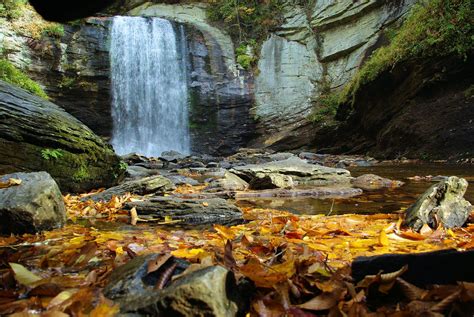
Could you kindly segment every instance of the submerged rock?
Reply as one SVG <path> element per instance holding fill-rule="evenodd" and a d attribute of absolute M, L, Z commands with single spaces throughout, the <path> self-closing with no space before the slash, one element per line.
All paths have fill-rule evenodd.
<path fill-rule="evenodd" d="M 115 154 L 112 148 L 83 124 L 56 105 L 41 98 L 32 95 L 23 90 L 0 81 L 0 174 L 10 173 L 20 171 L 47 171 L 56 181 L 62 191 L 86 191 L 94 188 L 114 186 L 126 171 L 121 167 L 119 157 Z"/>
<path fill-rule="evenodd" d="M 356 178 L 351 181 L 354 187 L 360 188 L 364 190 L 375 190 L 383 188 L 393 188 L 400 187 L 404 185 L 404 183 L 400 181 L 384 178 L 377 175 L 371 174 L 365 174 Z"/>
<path fill-rule="evenodd" d="M 446 228 L 460 227 L 465 223 L 473 207 L 468 201 L 463 198 L 467 188 L 468 183 L 465 179 L 452 176 L 445 180 L 440 182 L 431 187 L 406 211 L 404 223 L 418 232 L 424 224 L 428 224 L 432 228 L 436 228 L 440 222 Z"/>
<path fill-rule="evenodd" d="M 0 178 L 0 182 L 7 182 L 10 178 L 22 180 L 20 184 L 6 188 L 0 190 L 0 234 L 11 234 L 34 233 L 46 230 L 62 227 L 66 220 L 66 213 L 63 198 L 58 186 L 52 177 L 47 172 L 37 172 L 35 173 L 17 173 L 5 175 Z"/>
<path fill-rule="evenodd" d="M 172 190 L 175 188 L 172 182 L 168 179 L 159 175 L 126 182 L 122 184 L 108 189 L 102 192 L 95 194 L 82 198 L 83 201 L 89 200 L 98 201 L 106 201 L 110 200 L 114 196 L 119 196 L 128 193 L 142 195 L 160 192 L 162 193 L 168 191 Z"/>
<path fill-rule="evenodd" d="M 234 167 L 231 171 L 243 179 L 250 183 L 264 177 L 264 175 L 275 178 L 275 175 L 281 175 L 290 176 L 295 185 L 311 185 L 322 186 L 336 184 L 348 184 L 351 179 L 350 172 L 346 170 L 327 167 L 308 163 L 305 161 L 297 157 L 290 157 L 289 159 L 260 164 L 253 164 Z M 288 178 L 284 181 L 280 176 L 280 180 L 289 184 L 290 182 Z M 272 182 L 272 188 L 278 187 Z"/>
<path fill-rule="evenodd" d="M 295 184 L 294 184 L 292 176 L 275 173 L 268 173 L 270 174 L 262 173 L 256 173 L 254 178 L 250 181 L 249 186 L 250 184 L 250 189 L 270 189 L 279 188 L 288 189 L 293 188 Z"/>
<path fill-rule="evenodd" d="M 201 199 L 185 199 L 173 197 L 157 197 L 144 201 L 131 202 L 126 204 L 125 208 L 130 209 L 135 208 L 139 216 L 150 215 L 155 219 L 158 217 L 162 218 L 169 216 L 172 220 L 179 221 L 179 224 L 191 224 L 195 225 L 212 224 L 230 224 L 237 223 L 242 221 L 242 213 L 239 208 L 223 199 L 219 198 Z"/>

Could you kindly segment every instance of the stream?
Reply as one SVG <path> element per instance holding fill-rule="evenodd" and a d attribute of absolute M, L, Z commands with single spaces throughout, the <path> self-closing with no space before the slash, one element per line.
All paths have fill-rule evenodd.
<path fill-rule="evenodd" d="M 388 163 L 366 167 L 354 167 L 348 168 L 354 177 L 369 173 L 378 175 L 387 178 L 402 181 L 406 184 L 399 188 L 386 188 L 369 192 L 365 191 L 360 195 L 348 198 L 313 198 L 309 197 L 289 198 L 265 198 L 238 200 L 237 205 L 242 207 L 269 208 L 280 210 L 286 210 L 298 214 L 341 214 L 356 213 L 361 214 L 384 213 L 393 213 L 402 212 L 416 201 L 418 197 L 438 181 L 423 179 L 419 180 L 409 179 L 415 176 L 456 176 L 464 178 L 470 183 L 464 198 L 474 204 L 474 168 L 470 165 L 458 165 L 442 163 Z"/>

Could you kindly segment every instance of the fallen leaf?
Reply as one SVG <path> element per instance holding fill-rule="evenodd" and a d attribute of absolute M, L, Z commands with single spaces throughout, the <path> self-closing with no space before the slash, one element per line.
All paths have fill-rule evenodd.
<path fill-rule="evenodd" d="M 303 309 L 317 311 L 326 310 L 331 308 L 337 305 L 339 298 L 340 293 L 336 292 L 331 292 L 333 293 L 323 293 L 304 303 L 300 305 L 297 305 L 298 307 Z"/>
<path fill-rule="evenodd" d="M 33 273 L 24 267 L 23 265 L 15 263 L 9 263 L 9 264 L 12 269 L 14 273 L 14 276 L 17 282 L 21 284 L 26 286 L 30 286 L 43 279 L 41 277 Z"/>

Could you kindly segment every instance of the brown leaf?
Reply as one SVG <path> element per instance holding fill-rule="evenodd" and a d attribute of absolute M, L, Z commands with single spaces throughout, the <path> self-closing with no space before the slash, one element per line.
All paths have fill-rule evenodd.
<path fill-rule="evenodd" d="M 231 270 L 234 270 L 237 266 L 237 265 L 232 252 L 233 248 L 232 243 L 230 240 L 227 240 L 225 247 L 224 256 L 224 262 L 225 266 Z"/>
<path fill-rule="evenodd" d="M 13 186 L 17 186 L 21 184 L 22 183 L 21 179 L 19 179 L 9 178 L 8 181 L 4 182 L 0 182 L 0 189 L 8 188 L 9 187 Z"/>
<path fill-rule="evenodd" d="M 330 309 L 331 308 L 338 304 L 339 300 L 339 297 L 340 293 L 338 292 L 333 292 L 331 293 L 323 293 L 306 302 L 302 304 L 298 305 L 298 307 L 304 309 L 317 311 Z"/>
<path fill-rule="evenodd" d="M 139 218 L 137 212 L 136 208 L 134 206 L 130 211 L 130 222 L 132 226 L 136 226 L 137 223 Z"/>
<path fill-rule="evenodd" d="M 28 294 L 30 296 L 55 297 L 63 290 L 57 284 L 51 283 L 46 283 L 37 286 L 31 290 Z"/>
<path fill-rule="evenodd" d="M 147 274 L 151 273 L 156 271 L 171 258 L 173 257 L 172 255 L 168 253 L 169 254 L 164 254 L 159 256 L 155 259 L 154 260 L 150 260 L 147 265 Z"/>

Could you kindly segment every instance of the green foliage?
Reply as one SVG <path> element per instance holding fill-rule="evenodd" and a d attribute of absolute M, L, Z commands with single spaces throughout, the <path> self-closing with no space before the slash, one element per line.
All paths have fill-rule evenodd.
<path fill-rule="evenodd" d="M 257 60 L 256 56 L 254 54 L 257 44 L 255 40 L 250 40 L 249 42 L 243 43 L 236 49 L 237 63 L 245 69 L 248 70 L 252 67 Z"/>
<path fill-rule="evenodd" d="M 46 25 L 45 25 L 43 29 L 42 30 L 42 36 L 47 36 L 59 39 L 64 36 L 64 29 L 63 25 L 56 23 L 50 23 Z"/>
<path fill-rule="evenodd" d="M 377 50 L 359 71 L 341 95 L 340 103 L 348 102 L 355 94 L 361 86 L 373 80 L 381 73 L 391 68 L 399 62 L 413 58 L 425 58 L 455 54 L 462 57 L 466 57 L 468 52 L 473 49 L 474 39 L 473 31 L 474 25 L 474 14 L 471 0 L 423 0 L 414 6 L 408 18 L 392 39 L 390 44 Z"/>
<path fill-rule="evenodd" d="M 58 84 L 58 87 L 62 89 L 71 89 L 75 82 L 76 81 L 74 77 L 63 76 Z"/>
<path fill-rule="evenodd" d="M 18 18 L 21 16 L 22 12 L 22 8 L 27 2 L 27 0 L 2 0 L 2 3 L 0 3 L 0 16 L 9 20 L 13 20 Z"/>
<path fill-rule="evenodd" d="M 128 166 L 128 164 L 126 162 L 122 161 L 119 163 L 119 169 L 123 171 L 127 170 Z"/>
<path fill-rule="evenodd" d="M 238 43 L 253 39 L 259 39 L 265 36 L 269 30 L 279 24 L 280 20 L 280 15 L 282 4 L 282 0 L 207 0 L 210 4 L 208 10 L 208 17 L 213 21 L 223 22 L 229 32 L 234 39 L 238 39 Z"/>
<path fill-rule="evenodd" d="M 323 95 L 319 98 L 318 102 L 318 106 L 313 112 L 310 116 L 309 119 L 314 122 L 318 122 L 319 123 L 325 121 L 331 121 L 336 115 L 339 103 L 339 94 L 335 93 L 330 93 Z"/>
<path fill-rule="evenodd" d="M 0 59 L 0 79 L 13 85 L 17 86 L 26 90 L 38 96 L 43 98 L 48 99 L 48 97 L 44 91 L 40 86 L 40 85 L 31 79 L 25 74 L 14 66 L 7 60 L 3 59 Z"/>
<path fill-rule="evenodd" d="M 72 177 L 74 181 L 81 182 L 90 177 L 89 171 L 85 165 L 81 165 L 76 171 L 73 175 Z"/>
<path fill-rule="evenodd" d="M 61 158 L 64 154 L 62 150 L 60 149 L 43 149 L 42 151 L 41 149 L 41 154 L 43 158 L 43 159 L 48 160 L 48 161 L 53 159 L 56 160 Z"/>

